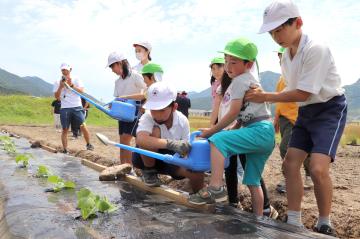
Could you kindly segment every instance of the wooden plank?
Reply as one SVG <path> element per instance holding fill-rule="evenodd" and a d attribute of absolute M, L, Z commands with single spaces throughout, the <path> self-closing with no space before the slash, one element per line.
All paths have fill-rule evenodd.
<path fill-rule="evenodd" d="M 35 143 L 36 147 L 39 147 L 43 149 L 53 153 L 57 153 L 57 150 L 56 149 L 46 145 L 41 144 L 39 141 L 29 141 L 31 145 L 34 145 Z"/>
<path fill-rule="evenodd" d="M 142 180 L 135 176 L 130 175 L 126 175 L 123 177 L 119 179 L 123 181 L 124 181 L 142 190 L 143 190 L 156 194 L 161 195 L 175 201 L 177 203 L 183 205 L 187 207 L 196 209 L 204 211 L 213 211 L 214 209 L 214 205 L 195 205 L 188 202 L 188 198 L 187 195 L 177 191 L 165 186 L 157 187 L 150 187 L 144 184 Z M 82 159 L 81 161 L 83 165 L 87 166 L 99 172 L 100 172 L 107 168 L 106 166 L 100 165 L 98 164 L 85 159 Z"/>

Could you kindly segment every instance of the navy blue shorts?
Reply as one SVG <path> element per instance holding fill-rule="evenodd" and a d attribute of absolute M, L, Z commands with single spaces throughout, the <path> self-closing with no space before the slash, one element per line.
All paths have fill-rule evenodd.
<path fill-rule="evenodd" d="M 159 174 L 170 175 L 173 179 L 178 180 L 184 179 L 186 177 L 180 176 L 178 175 L 177 171 L 178 171 L 180 167 L 175 165 L 166 163 L 160 160 L 156 159 L 155 164 L 155 168 Z M 141 157 L 139 153 L 133 153 L 132 160 L 133 165 L 135 168 L 144 169 L 145 167 Z M 172 155 L 175 153 L 172 151 L 164 149 L 157 151 L 162 154 L 168 154 Z"/>
<path fill-rule="evenodd" d="M 289 147 L 300 149 L 308 153 L 321 153 L 330 156 L 333 163 L 336 155 L 336 151 L 346 123 L 347 111 L 347 104 L 345 96 L 341 96 L 337 96 L 324 103 L 320 103 L 299 107 L 299 112 L 297 120 L 292 130 L 291 138 L 289 143 Z"/>
<path fill-rule="evenodd" d="M 70 123 L 72 123 L 79 126 L 83 124 L 85 120 L 85 114 L 84 110 L 82 106 L 78 106 L 80 107 L 68 108 L 61 108 L 60 112 L 60 116 L 61 124 L 63 129 L 68 129 L 70 125 Z"/>
<path fill-rule="evenodd" d="M 132 136 L 136 137 L 136 132 L 138 124 L 138 119 L 136 119 L 132 122 L 120 121 L 118 121 L 118 125 L 119 135 L 126 134 L 132 135 Z"/>

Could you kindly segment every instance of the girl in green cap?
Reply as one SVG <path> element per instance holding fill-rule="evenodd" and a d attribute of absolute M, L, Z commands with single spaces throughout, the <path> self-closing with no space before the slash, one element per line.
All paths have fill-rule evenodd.
<path fill-rule="evenodd" d="M 229 110 L 214 126 L 209 129 L 202 129 L 203 133 L 200 137 L 208 138 L 210 143 L 211 157 L 211 176 L 209 186 L 202 189 L 197 193 L 189 196 L 189 202 L 198 205 L 227 201 L 227 192 L 223 184 L 222 178 L 224 171 L 225 159 L 237 154 L 245 154 L 247 160 L 244 173 L 243 184 L 247 185 L 250 191 L 252 198 L 252 204 L 253 212 L 258 216 L 263 216 L 264 195 L 260 185 L 261 176 L 266 162 L 268 158 L 271 154 L 275 143 L 275 134 L 273 126 L 270 120 L 270 113 L 269 109 L 265 103 L 243 103 L 243 99 L 246 91 L 253 85 L 259 85 L 259 81 L 249 72 L 256 61 L 257 51 L 256 45 L 244 38 L 238 38 L 227 43 L 225 50 L 220 52 L 225 53 L 225 69 L 232 81 L 224 95 L 225 103 L 229 105 Z M 239 128 L 231 130 L 223 130 L 236 120 Z"/>

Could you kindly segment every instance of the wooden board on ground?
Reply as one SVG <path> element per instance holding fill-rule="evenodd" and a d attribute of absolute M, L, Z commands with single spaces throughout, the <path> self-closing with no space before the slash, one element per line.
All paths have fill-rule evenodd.
<path fill-rule="evenodd" d="M 187 197 L 184 193 L 179 192 L 168 187 L 150 187 L 145 185 L 142 180 L 135 176 L 129 175 L 124 175 L 123 177 L 119 178 L 118 179 L 126 182 L 140 189 L 148 191 L 152 193 L 164 196 L 172 200 L 173 200 L 177 203 L 188 207 L 204 211 L 210 211 L 214 210 L 214 206 L 212 205 L 195 205 L 188 202 Z M 101 172 L 106 169 L 107 169 L 107 167 L 90 161 L 85 159 L 82 159 L 82 164 L 87 166 L 99 172 Z"/>
<path fill-rule="evenodd" d="M 40 143 L 40 141 L 29 141 L 31 145 L 32 148 L 41 148 L 48 151 L 53 153 L 57 153 L 57 150 L 51 147 Z"/>

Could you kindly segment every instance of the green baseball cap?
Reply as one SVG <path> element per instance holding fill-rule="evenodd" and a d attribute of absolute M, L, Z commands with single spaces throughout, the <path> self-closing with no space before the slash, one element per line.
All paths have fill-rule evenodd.
<path fill-rule="evenodd" d="M 239 38 L 231 40 L 227 43 L 224 50 L 218 52 L 223 53 L 243 60 L 254 61 L 255 61 L 257 56 L 258 51 L 256 45 L 252 42 L 249 40 L 245 38 Z"/>
<path fill-rule="evenodd" d="M 280 47 L 278 51 L 277 52 L 281 54 L 283 54 L 285 52 L 285 48 L 284 47 Z"/>
<path fill-rule="evenodd" d="M 144 65 L 141 71 L 141 74 L 147 74 L 151 73 L 149 74 L 159 73 L 163 73 L 163 70 L 161 66 L 157 64 L 153 63 L 149 63 Z"/>
<path fill-rule="evenodd" d="M 219 56 L 221 57 L 214 57 L 211 61 L 210 67 L 214 64 L 225 64 L 225 60 L 223 56 Z"/>

